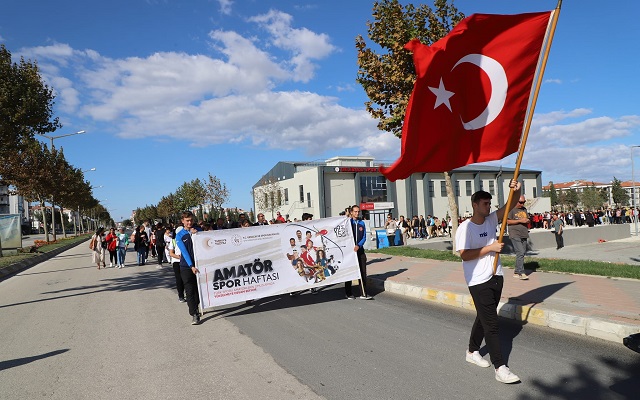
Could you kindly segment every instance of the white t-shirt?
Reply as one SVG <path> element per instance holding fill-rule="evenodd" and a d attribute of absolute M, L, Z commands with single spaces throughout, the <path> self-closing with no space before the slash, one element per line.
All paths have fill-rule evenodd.
<path fill-rule="evenodd" d="M 179 257 L 177 258 L 170 257 L 172 263 L 180 262 L 180 258 L 181 252 L 179 248 L 175 243 L 175 240 L 171 240 L 168 245 L 167 248 L 169 251 L 171 250 L 175 251 L 173 252 Z"/>
<path fill-rule="evenodd" d="M 484 223 L 480 225 L 475 224 L 468 219 L 461 223 L 456 233 L 456 251 L 464 250 L 477 249 L 487 246 L 496 241 L 496 230 L 498 223 L 496 212 L 492 212 L 489 216 L 486 217 Z M 473 286 L 484 283 L 491 279 L 493 272 L 493 263 L 497 253 L 491 252 L 477 259 L 462 262 L 466 282 L 468 286 Z M 503 276 L 502 266 L 498 254 L 498 262 L 496 275 Z"/>

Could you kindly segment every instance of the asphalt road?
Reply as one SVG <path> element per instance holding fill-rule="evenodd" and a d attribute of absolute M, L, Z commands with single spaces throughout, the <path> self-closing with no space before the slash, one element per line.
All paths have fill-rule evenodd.
<path fill-rule="evenodd" d="M 253 305 L 240 304 L 206 313 L 201 326 L 191 326 L 185 304 L 178 303 L 169 268 L 158 270 L 151 266 L 98 270 L 92 266 L 85 245 L 77 247 L 0 283 L 0 399 L 198 399 L 468 399 L 491 398 L 514 399 L 633 399 L 640 391 L 640 356 L 622 346 L 502 320 L 503 349 L 510 365 L 524 382 L 507 386 L 495 381 L 491 368 L 483 369 L 465 362 L 464 355 L 473 314 L 452 308 L 441 307 L 381 293 L 372 301 L 344 300 L 342 287 L 329 288 L 316 295 L 305 293 L 294 298 L 283 296 L 259 300 Z M 134 259 L 131 251 L 128 255 L 130 266 Z"/>
<path fill-rule="evenodd" d="M 329 399 L 615 399 L 637 398 L 640 389 L 640 356 L 622 346 L 507 320 L 501 321 L 503 350 L 513 371 L 521 377 L 522 383 L 508 386 L 495 381 L 491 367 L 485 369 L 466 363 L 464 355 L 474 315 L 466 311 L 408 299 L 390 294 L 377 294 L 375 301 L 345 300 L 342 288 L 333 288 L 316 295 L 307 294 L 292 298 L 286 296 L 261 300 L 253 306 L 220 310 L 207 319 L 207 324 L 224 319 L 232 322 L 287 370 L 317 393 Z"/>

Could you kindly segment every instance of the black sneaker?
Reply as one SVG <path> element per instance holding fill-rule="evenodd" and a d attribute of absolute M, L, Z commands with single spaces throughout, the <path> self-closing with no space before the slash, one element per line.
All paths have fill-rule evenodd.
<path fill-rule="evenodd" d="M 354 300 L 355 298 L 355 296 L 351 295 L 346 295 L 346 299 Z"/>
<path fill-rule="evenodd" d="M 198 315 L 196 314 L 192 316 L 192 323 L 190 324 L 194 325 L 198 325 L 200 323 L 200 319 Z"/>
<path fill-rule="evenodd" d="M 186 302 L 186 299 L 182 298 L 179 298 L 179 302 L 183 303 Z"/>

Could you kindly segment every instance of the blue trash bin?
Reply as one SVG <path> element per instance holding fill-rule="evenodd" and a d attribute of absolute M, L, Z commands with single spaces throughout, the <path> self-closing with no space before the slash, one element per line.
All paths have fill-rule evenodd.
<path fill-rule="evenodd" d="M 387 235 L 386 230 L 376 230 L 377 242 L 377 248 L 385 248 L 390 246 L 389 241 Z"/>

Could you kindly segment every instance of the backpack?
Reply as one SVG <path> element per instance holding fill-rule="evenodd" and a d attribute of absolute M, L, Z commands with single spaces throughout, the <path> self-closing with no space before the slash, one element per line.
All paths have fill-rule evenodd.
<path fill-rule="evenodd" d="M 107 241 L 103 239 L 101 243 L 101 247 L 104 249 L 107 249 L 108 245 L 108 242 Z"/>

